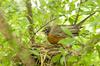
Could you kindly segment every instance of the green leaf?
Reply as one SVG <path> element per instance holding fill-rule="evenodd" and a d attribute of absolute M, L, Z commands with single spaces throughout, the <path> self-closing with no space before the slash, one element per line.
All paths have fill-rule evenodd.
<path fill-rule="evenodd" d="M 57 43 L 60 43 L 64 45 L 72 44 L 74 40 L 73 38 L 66 38 L 61 40 Z"/>
<path fill-rule="evenodd" d="M 71 33 L 70 29 L 63 27 L 61 27 L 62 29 L 67 35 L 72 36 L 73 36 L 72 31 Z"/>
<path fill-rule="evenodd" d="M 32 53 L 37 56 L 39 56 L 39 51 L 37 50 L 33 50 Z"/>
<path fill-rule="evenodd" d="M 61 65 L 64 65 L 65 61 L 65 56 L 64 56 L 62 57 L 61 57 L 60 61 Z"/>
<path fill-rule="evenodd" d="M 71 56 L 68 61 L 71 62 L 76 62 L 77 61 L 77 57 L 75 56 Z"/>
<path fill-rule="evenodd" d="M 99 57 L 100 59 L 100 46 L 98 44 L 96 47 L 97 52 L 98 50 Z"/>
<path fill-rule="evenodd" d="M 100 7 L 100 0 L 97 0 L 97 2 L 99 5 Z"/>
<path fill-rule="evenodd" d="M 56 54 L 58 55 L 54 56 L 53 57 L 51 60 L 53 63 L 58 62 L 60 60 L 61 56 L 61 54 Z"/>
<path fill-rule="evenodd" d="M 69 21 L 72 25 L 74 21 L 74 20 L 71 16 L 69 19 Z"/>

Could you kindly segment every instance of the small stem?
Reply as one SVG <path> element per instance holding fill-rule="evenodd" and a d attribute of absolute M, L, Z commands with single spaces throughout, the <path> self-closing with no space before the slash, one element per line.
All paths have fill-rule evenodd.
<path fill-rule="evenodd" d="M 89 15 L 84 19 L 77 24 L 77 26 L 81 26 L 85 21 L 96 13 L 96 11 L 94 12 Z"/>
<path fill-rule="evenodd" d="M 34 35 L 36 35 L 36 33 L 40 31 L 40 30 L 46 26 L 51 22 L 57 19 L 57 18 L 58 17 L 54 18 L 53 19 L 49 21 L 38 29 L 35 33 Z"/>

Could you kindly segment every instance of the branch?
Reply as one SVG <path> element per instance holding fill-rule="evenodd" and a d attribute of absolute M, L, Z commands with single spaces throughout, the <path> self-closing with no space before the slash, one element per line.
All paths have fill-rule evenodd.
<path fill-rule="evenodd" d="M 5 38 L 9 43 L 11 47 L 15 47 L 14 44 L 15 41 L 13 40 L 15 39 L 11 31 L 12 31 L 11 26 L 6 22 L 5 17 L 1 11 L 0 12 L 0 31 L 3 35 Z"/>
<path fill-rule="evenodd" d="M 59 17 L 56 17 L 52 19 L 42 26 L 35 32 L 35 36 L 36 34 L 36 33 L 40 31 L 40 30 L 46 26 L 51 22 L 57 19 Z"/>
<path fill-rule="evenodd" d="M 82 4 L 86 2 L 87 1 L 82 2 L 82 0 L 80 0 L 79 6 L 76 17 L 74 23 L 75 26 L 77 22 L 78 21 L 80 9 Z"/>
<path fill-rule="evenodd" d="M 81 26 L 84 22 L 96 13 L 96 11 L 95 11 L 89 15 L 84 19 L 77 24 L 77 26 Z"/>
<path fill-rule="evenodd" d="M 26 4 L 27 12 L 27 18 L 30 24 L 29 23 L 29 28 L 28 28 L 30 36 L 30 40 L 32 44 L 35 42 L 34 37 L 34 31 L 33 24 L 34 24 L 32 12 L 32 7 L 31 0 L 26 0 Z"/>
<path fill-rule="evenodd" d="M 76 18 L 75 19 L 74 24 L 75 26 L 77 22 L 79 17 L 80 7 L 79 8 L 77 12 Z"/>
<path fill-rule="evenodd" d="M 33 21 L 32 17 L 33 17 L 32 13 L 32 9 L 31 5 L 32 7 L 31 0 L 27 0 L 26 2 L 27 14 L 27 18 L 31 25 L 32 23 L 33 25 Z"/>
<path fill-rule="evenodd" d="M 79 6 L 76 17 L 74 23 L 75 26 L 77 22 L 78 21 L 80 9 L 82 2 L 83 1 L 80 1 Z"/>

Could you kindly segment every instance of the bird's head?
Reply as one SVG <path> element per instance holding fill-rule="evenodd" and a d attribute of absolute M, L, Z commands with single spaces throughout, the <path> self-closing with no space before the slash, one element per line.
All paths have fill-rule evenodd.
<path fill-rule="evenodd" d="M 51 28 L 52 27 L 48 26 L 44 28 L 43 32 L 47 35 L 48 35 L 49 31 L 50 33 Z"/>

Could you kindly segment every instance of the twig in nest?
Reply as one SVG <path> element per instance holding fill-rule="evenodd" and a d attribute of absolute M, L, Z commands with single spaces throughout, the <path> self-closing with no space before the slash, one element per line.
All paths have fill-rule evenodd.
<path fill-rule="evenodd" d="M 41 66 L 44 66 L 44 62 L 47 56 L 47 51 L 45 51 L 45 54 L 41 54 Z"/>

